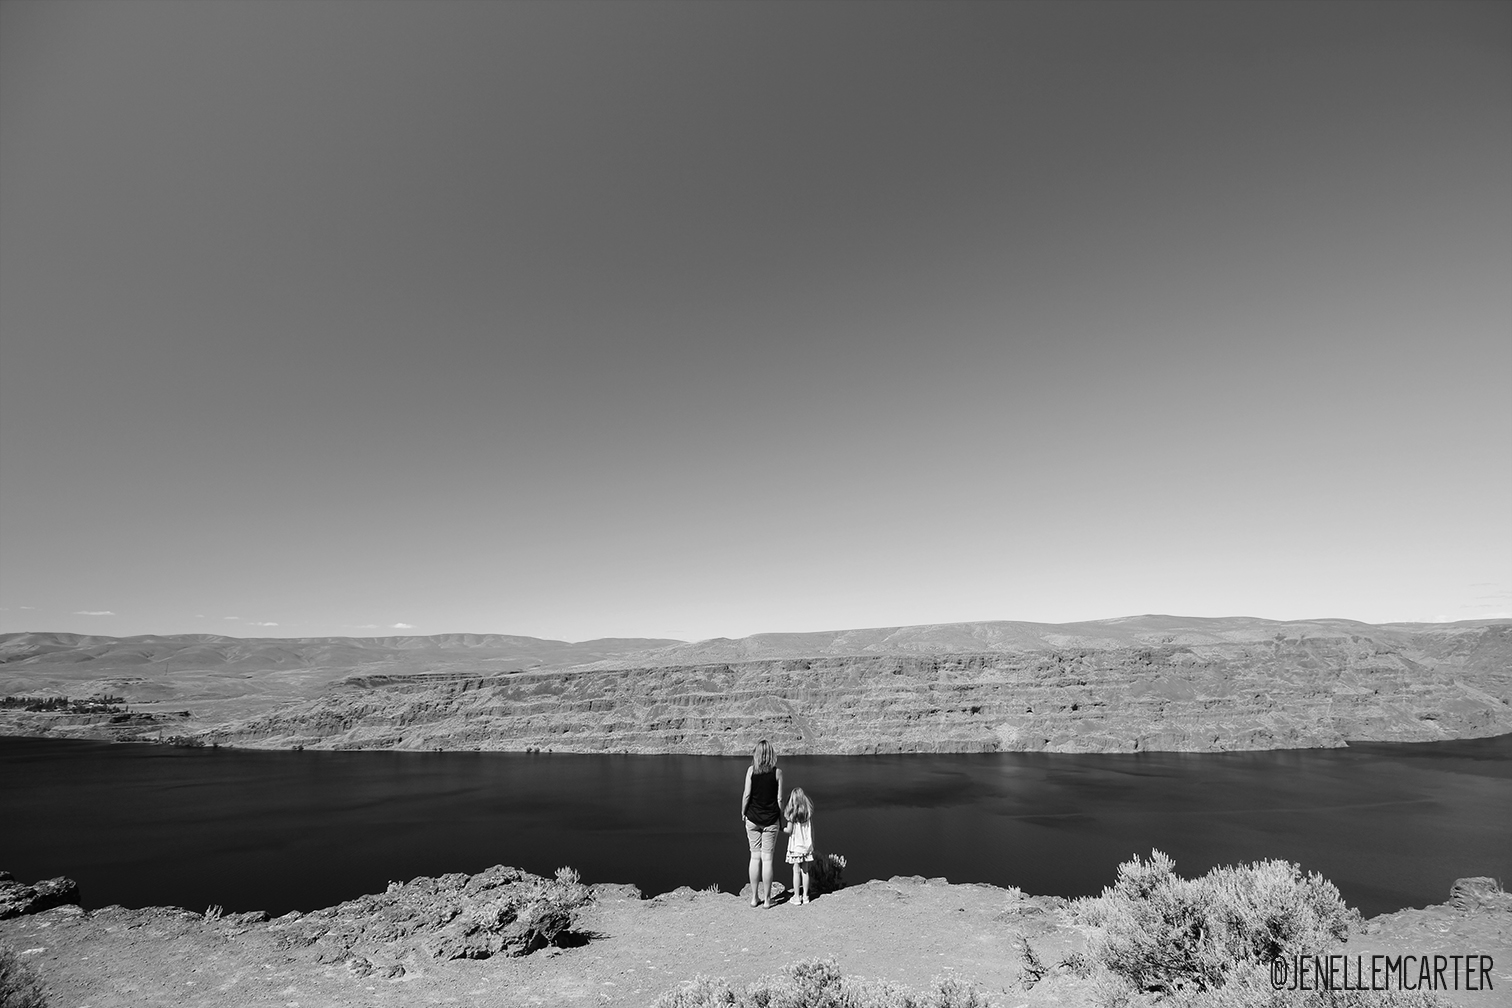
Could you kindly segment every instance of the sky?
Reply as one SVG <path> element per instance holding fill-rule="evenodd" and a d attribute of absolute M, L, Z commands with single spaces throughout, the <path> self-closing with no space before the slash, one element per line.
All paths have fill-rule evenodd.
<path fill-rule="evenodd" d="M 1438 621 L 1512 616 L 1512 11 L 1506 3 L 930 3 L 6 2 L 0 5 L 0 630 L 303 636 L 494 632 L 573 640 L 615 636 L 678 638 L 1001 619 L 1059 622 L 1140 614 Z"/>

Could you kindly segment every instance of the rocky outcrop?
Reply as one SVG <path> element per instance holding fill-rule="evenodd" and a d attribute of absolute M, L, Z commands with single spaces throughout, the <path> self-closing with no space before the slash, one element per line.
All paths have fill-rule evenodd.
<path fill-rule="evenodd" d="M 107 740 L 125 742 L 163 739 L 182 732 L 190 716 L 188 711 L 167 712 L 135 711 L 112 714 L 94 714 L 0 710 L 0 734 L 59 738 Z"/>
<path fill-rule="evenodd" d="M 386 975 L 403 975 L 404 969 L 397 960 L 417 956 L 432 959 L 484 959 L 494 955 L 523 955 L 556 941 L 573 926 L 577 913 L 592 901 L 592 893 L 569 868 L 560 870 L 556 879 L 542 878 L 514 868 L 499 865 L 474 875 L 454 874 L 390 884 L 385 893 L 369 895 L 307 914 L 290 913 L 268 925 L 282 934 L 287 947 L 312 947 L 321 963 L 345 962 L 359 976 L 380 970 Z"/>
<path fill-rule="evenodd" d="M 571 669 L 486 676 L 448 674 L 348 678 L 325 696 L 219 728 L 205 737 L 221 744 L 324 748 L 549 750 L 555 752 L 744 753 L 758 737 L 772 738 L 785 753 L 1037 751 L 1078 752 L 1211 751 L 1342 746 L 1347 740 L 1428 741 L 1512 733 L 1512 623 L 1504 621 L 1441 626 L 1379 627 L 1336 621 L 1286 624 L 1247 620 L 1237 627 L 1145 627 L 1139 635 L 1154 642 L 1130 645 L 1127 625 L 1113 639 L 1066 646 L 970 653 L 890 653 L 769 658 L 684 665 L 603 662 Z"/>
<path fill-rule="evenodd" d="M 1452 888 L 1450 903 L 1455 909 L 1464 912 L 1512 912 L 1512 894 L 1507 893 L 1495 879 L 1488 877 L 1457 878 Z"/>
<path fill-rule="evenodd" d="M 28 885 L 17 882 L 10 873 L 0 871 L 0 920 L 39 913 L 62 905 L 79 905 L 79 888 L 74 880 L 62 877 L 41 881 Z"/>

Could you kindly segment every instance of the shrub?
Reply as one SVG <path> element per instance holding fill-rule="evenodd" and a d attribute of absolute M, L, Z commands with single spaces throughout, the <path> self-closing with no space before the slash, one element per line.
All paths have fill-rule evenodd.
<path fill-rule="evenodd" d="M 953 978 L 938 978 L 932 992 L 922 995 L 895 985 L 842 976 L 834 960 L 809 959 L 791 965 L 780 975 L 759 980 L 740 991 L 735 991 L 725 979 L 698 977 L 663 995 L 656 1003 L 656 1008 L 986 1008 L 986 1003 L 976 989 Z"/>
<path fill-rule="evenodd" d="M 811 895 L 817 896 L 835 892 L 844 887 L 843 872 L 848 860 L 842 855 L 831 853 L 822 853 L 816 855 L 810 878 Z"/>
<path fill-rule="evenodd" d="M 1317 873 L 1304 874 L 1296 864 L 1273 860 L 1233 867 L 1219 867 L 1190 881 L 1176 876 L 1172 860 L 1157 849 L 1146 862 L 1137 857 L 1119 866 L 1116 882 L 1099 897 L 1074 900 L 1070 912 L 1073 921 L 1098 928 L 1088 948 L 1097 1002 L 1111 1008 L 1159 1001 L 1177 1008 L 1353 1008 L 1357 1005 L 1387 1008 L 1418 1008 L 1441 1003 L 1433 996 L 1414 992 L 1368 992 L 1368 1003 L 1356 992 L 1274 991 L 1270 986 L 1268 964 L 1279 955 L 1319 953 L 1346 939 L 1359 914 L 1345 905 L 1336 887 Z"/>
<path fill-rule="evenodd" d="M 45 1008 L 47 1001 L 40 977 L 30 965 L 24 962 L 16 952 L 8 946 L 0 945 L 0 1008 Z"/>
<path fill-rule="evenodd" d="M 1345 939 L 1357 913 L 1345 906 L 1336 887 L 1316 873 L 1304 876 L 1297 864 L 1272 860 L 1239 867 L 1218 867 L 1199 879 L 1185 880 L 1175 874 L 1172 859 L 1158 850 L 1146 862 L 1137 857 L 1119 866 L 1117 881 L 1099 897 L 1079 900 L 1073 905 L 1073 919 L 1102 929 L 1089 949 L 1092 958 L 1138 991 L 1169 993 L 1188 989 L 1205 990 L 1222 985 L 1237 967 L 1267 962 L 1289 950 L 1315 952 Z"/>

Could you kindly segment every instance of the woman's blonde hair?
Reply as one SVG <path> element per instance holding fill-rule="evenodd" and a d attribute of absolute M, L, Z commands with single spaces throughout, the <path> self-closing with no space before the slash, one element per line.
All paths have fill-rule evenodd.
<path fill-rule="evenodd" d="M 801 787 L 794 787 L 790 793 L 784 814 L 787 819 L 794 822 L 806 822 L 812 817 L 814 810 L 813 803 Z"/>
<path fill-rule="evenodd" d="M 774 769 L 777 763 L 777 756 L 774 748 L 767 739 L 762 739 L 754 747 L 752 757 L 753 766 L 756 773 L 765 773 Z"/>

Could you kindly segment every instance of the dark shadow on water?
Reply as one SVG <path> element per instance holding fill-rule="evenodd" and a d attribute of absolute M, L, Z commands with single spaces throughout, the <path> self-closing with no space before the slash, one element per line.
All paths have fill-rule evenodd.
<path fill-rule="evenodd" d="M 589 882 L 633 883 L 649 894 L 716 884 L 736 892 L 745 881 L 748 851 L 736 811 L 746 759 L 715 757 L 213 750 L 0 738 L 0 867 L 28 880 L 64 874 L 79 880 L 86 904 L 224 906 L 231 910 L 309 910 L 384 889 L 388 881 L 509 864 L 545 875 L 570 864 Z M 983 882 L 1066 896 L 1093 894 L 1111 882 L 1119 862 L 1162 848 L 1189 877 L 1217 865 L 1280 857 L 1324 874 L 1367 914 L 1443 901 L 1457 876 L 1512 874 L 1512 735 L 1491 739 L 1424 744 L 1360 744 L 1347 749 L 1215 754 L 1007 754 L 781 758 L 787 785 L 804 787 L 816 800 L 815 833 L 820 850 L 847 856 L 846 881 L 916 875 Z"/>

